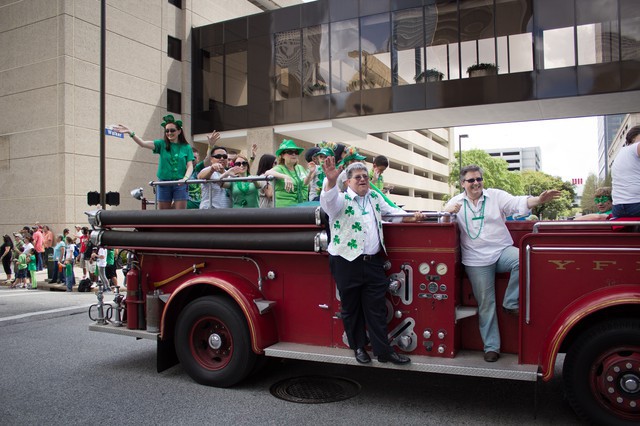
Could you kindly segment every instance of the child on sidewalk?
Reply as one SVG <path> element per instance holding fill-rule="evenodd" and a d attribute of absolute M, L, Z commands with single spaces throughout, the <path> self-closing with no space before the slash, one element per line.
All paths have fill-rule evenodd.
<path fill-rule="evenodd" d="M 27 257 L 24 246 L 20 248 L 21 252 L 18 257 L 17 264 L 16 280 L 10 288 L 26 288 L 27 266 L 28 268 L 27 261 Z"/>
<path fill-rule="evenodd" d="M 71 236 L 67 236 L 66 239 L 67 245 L 65 248 L 65 281 L 67 289 L 67 292 L 71 292 L 75 283 L 75 279 L 73 269 L 75 258 L 74 254 L 75 248 L 74 240 Z"/>
<path fill-rule="evenodd" d="M 36 253 L 33 247 L 29 252 L 28 257 L 29 261 L 28 266 L 28 270 L 30 275 L 30 279 L 31 283 L 30 284 L 29 289 L 37 289 L 37 280 L 36 276 L 37 266 L 37 260 Z"/>

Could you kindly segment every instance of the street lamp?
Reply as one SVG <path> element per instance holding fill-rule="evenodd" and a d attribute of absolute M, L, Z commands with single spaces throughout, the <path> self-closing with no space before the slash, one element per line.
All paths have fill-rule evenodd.
<path fill-rule="evenodd" d="M 462 144 L 462 138 L 467 138 L 469 137 L 468 134 L 463 134 L 459 135 L 459 172 L 461 175 L 462 165 L 462 152 L 461 148 Z"/>

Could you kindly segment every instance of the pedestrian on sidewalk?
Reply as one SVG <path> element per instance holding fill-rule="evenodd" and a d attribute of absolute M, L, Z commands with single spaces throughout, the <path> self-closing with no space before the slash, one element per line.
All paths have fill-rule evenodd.
<path fill-rule="evenodd" d="M 50 282 L 53 283 L 64 283 L 64 276 L 62 272 L 62 268 L 64 264 L 64 246 L 63 237 L 60 235 L 56 237 L 56 243 L 53 250 L 53 258 L 54 268 L 53 275 Z"/>
<path fill-rule="evenodd" d="M 43 236 L 44 256 L 43 263 L 44 261 L 44 266 L 47 270 L 47 279 L 51 282 L 53 278 L 54 270 L 48 267 L 49 257 L 53 255 L 53 248 L 56 242 L 54 234 L 48 225 L 43 225 Z"/>
<path fill-rule="evenodd" d="M 108 252 L 106 248 L 100 247 L 98 251 L 97 258 L 97 263 L 99 274 L 99 279 L 103 286 L 104 291 L 108 291 L 109 287 L 109 280 L 106 275 L 107 257 Z"/>
<path fill-rule="evenodd" d="M 9 235 L 3 235 L 3 243 L 0 249 L 0 254 L 4 271 L 7 277 L 5 284 L 10 284 L 12 280 L 11 279 L 12 274 L 11 267 L 13 252 L 14 245 Z"/>
<path fill-rule="evenodd" d="M 35 253 L 37 266 L 37 271 L 41 271 L 43 269 L 44 241 L 44 236 L 40 227 L 36 226 L 37 227 L 33 227 L 33 244 L 35 249 Z"/>
<path fill-rule="evenodd" d="M 36 275 L 37 269 L 37 258 L 36 254 L 35 249 L 30 249 L 28 256 L 29 261 L 28 265 L 28 269 L 30 276 L 30 285 L 29 289 L 37 289 L 37 279 Z"/>
<path fill-rule="evenodd" d="M 21 250 L 16 267 L 17 268 L 16 275 L 16 279 L 15 283 L 10 288 L 25 288 L 26 286 L 27 270 L 28 266 L 26 250 L 24 246 L 19 250 Z"/>
<path fill-rule="evenodd" d="M 67 292 L 71 292 L 75 283 L 75 278 L 73 268 L 75 260 L 74 253 L 75 249 L 74 238 L 70 235 L 66 237 L 65 258 L 65 281 L 67 289 Z"/>

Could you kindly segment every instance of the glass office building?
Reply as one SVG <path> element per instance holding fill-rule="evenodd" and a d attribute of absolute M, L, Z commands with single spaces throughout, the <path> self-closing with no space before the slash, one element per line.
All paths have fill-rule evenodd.
<path fill-rule="evenodd" d="M 560 98 L 640 90 L 640 1 L 631 0 L 320 0 L 193 29 L 192 117 L 194 134 L 203 133 L 211 129 L 228 130 L 393 113 Z"/>

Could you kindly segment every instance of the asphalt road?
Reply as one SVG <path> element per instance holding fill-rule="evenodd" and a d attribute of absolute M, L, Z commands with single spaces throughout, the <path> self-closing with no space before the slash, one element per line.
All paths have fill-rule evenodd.
<path fill-rule="evenodd" d="M 92 303 L 93 295 L 76 293 L 42 294 L 50 292 L 1 289 L 0 295 L 0 421 L 4 425 L 140 424 L 285 425 L 387 425 L 391 424 L 414 425 L 513 425 L 580 424 L 563 398 L 562 383 L 558 380 L 539 385 L 537 416 L 534 412 L 535 384 L 525 382 L 404 372 L 400 371 L 272 359 L 261 372 L 230 389 L 211 388 L 195 384 L 178 365 L 160 374 L 155 371 L 155 342 L 88 331 L 89 319 L 84 305 L 39 316 L 38 312 L 56 310 L 62 305 Z M 354 380 L 361 385 L 361 392 L 350 400 L 324 404 L 298 404 L 277 399 L 269 393 L 270 386 L 282 379 L 307 375 L 339 376 Z M 46 306 L 45 299 L 54 305 Z"/>

